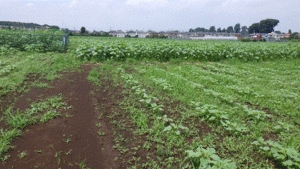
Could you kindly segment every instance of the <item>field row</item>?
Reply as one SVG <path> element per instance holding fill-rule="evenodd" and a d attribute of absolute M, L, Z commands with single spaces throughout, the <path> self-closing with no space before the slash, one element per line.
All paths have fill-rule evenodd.
<path fill-rule="evenodd" d="M 298 141 L 300 138 L 299 99 L 300 90 L 293 87 L 283 89 L 275 84 L 266 85 L 260 78 L 254 79 L 260 72 L 258 68 L 262 65 L 244 64 L 244 69 L 249 71 L 242 77 L 239 72 L 230 74 L 229 67 L 238 67 L 239 63 L 223 64 L 218 63 L 184 64 L 177 65 L 171 64 L 143 63 L 128 60 L 129 64 L 112 65 L 108 64 L 101 65 L 96 71 L 111 75 L 117 81 L 122 80 L 126 89 L 123 93 L 128 95 L 120 105 L 124 106 L 124 110 L 129 112 L 133 123 L 137 128 L 136 132 L 148 139 L 143 143 L 149 153 L 153 153 L 158 159 L 150 158 L 143 165 L 151 163 L 151 167 L 184 168 L 210 167 L 225 168 L 268 168 L 287 167 L 296 168 L 300 166 L 300 145 Z M 284 83 L 288 86 L 292 85 L 295 80 L 299 85 L 299 80 L 296 73 L 289 73 L 292 77 Z M 276 68 L 268 63 L 261 63 L 275 72 Z M 228 67 L 221 72 L 215 71 L 221 67 Z M 287 60 L 279 66 L 289 65 Z M 293 72 L 293 68 L 287 68 L 287 71 Z M 286 98 L 280 91 L 285 92 Z M 172 158 L 172 163 L 168 162 Z"/>
<path fill-rule="evenodd" d="M 92 38 L 81 43 L 77 49 L 77 53 L 78 57 L 84 60 L 91 60 L 101 61 L 109 59 L 122 61 L 127 59 L 125 58 L 134 58 L 139 60 L 150 59 L 160 61 L 168 61 L 172 59 L 207 61 L 218 61 L 226 59 L 236 59 L 246 61 L 255 60 L 253 61 L 272 60 L 280 58 L 286 59 L 289 58 L 299 58 L 300 54 L 299 43 L 253 43 L 231 42 L 203 41 L 182 41 L 146 39 L 108 39 L 102 38 L 100 39 Z"/>

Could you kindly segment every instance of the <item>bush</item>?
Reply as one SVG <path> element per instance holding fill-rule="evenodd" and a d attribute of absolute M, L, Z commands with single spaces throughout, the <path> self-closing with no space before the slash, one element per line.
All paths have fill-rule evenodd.
<path fill-rule="evenodd" d="M 241 39 L 241 42 L 250 42 L 251 41 L 250 38 L 245 38 Z"/>
<path fill-rule="evenodd" d="M 0 46 L 4 46 L 9 48 L 13 48 L 17 49 L 21 51 L 25 51 L 46 52 L 57 51 L 62 52 L 63 50 L 63 35 L 56 35 L 55 32 L 51 31 L 46 33 L 36 34 L 25 34 L 21 31 L 22 32 L 12 32 L 14 33 L 0 31 L 0 42 Z"/>

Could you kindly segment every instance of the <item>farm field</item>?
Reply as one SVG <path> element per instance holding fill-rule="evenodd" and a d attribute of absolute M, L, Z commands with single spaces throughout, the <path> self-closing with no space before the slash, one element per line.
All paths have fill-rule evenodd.
<path fill-rule="evenodd" d="M 212 42 L 126 39 L 91 38 L 71 37 L 68 53 L 8 52 L 0 55 L 0 106 L 1 115 L 0 152 L 2 163 L 0 168 L 156 168 L 296 168 L 300 168 L 300 86 L 299 43 L 266 43 Z"/>

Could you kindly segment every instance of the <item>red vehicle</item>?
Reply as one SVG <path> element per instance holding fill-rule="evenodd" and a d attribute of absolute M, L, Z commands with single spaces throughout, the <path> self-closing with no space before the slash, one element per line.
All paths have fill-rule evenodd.
<path fill-rule="evenodd" d="M 263 39 L 261 34 L 255 34 L 257 35 L 252 35 L 250 39 L 253 40 L 255 40 L 262 41 Z"/>

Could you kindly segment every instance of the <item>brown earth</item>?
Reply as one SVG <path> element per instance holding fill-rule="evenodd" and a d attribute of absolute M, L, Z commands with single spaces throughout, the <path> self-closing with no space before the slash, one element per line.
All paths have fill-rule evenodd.
<path fill-rule="evenodd" d="M 85 65 L 81 67 L 82 72 L 74 72 L 62 73 L 60 78 L 55 80 L 51 83 L 49 88 L 33 88 L 27 93 L 20 97 L 14 105 L 15 109 L 24 110 L 29 107 L 31 102 L 61 94 L 68 106 L 72 105 L 72 108 L 61 112 L 63 116 L 54 119 L 45 123 L 32 125 L 25 129 L 23 135 L 13 141 L 12 145 L 14 148 L 8 154 L 12 156 L 0 165 L 0 168 L 11 168 L 18 169 L 41 168 L 45 169 L 64 168 L 78 168 L 84 166 L 88 168 L 98 169 L 121 168 L 120 164 L 114 160 L 120 153 L 113 149 L 114 140 L 113 136 L 111 126 L 105 115 L 109 114 L 112 108 L 107 108 L 95 110 L 95 103 L 91 92 L 95 91 L 93 86 L 86 78 L 93 66 L 91 65 Z M 113 100 L 97 99 L 104 105 L 108 104 L 110 105 L 115 104 Z M 95 124 L 101 122 L 101 130 L 106 134 L 101 136 L 96 132 L 100 129 Z M 20 152 L 25 152 L 28 154 L 23 158 L 19 158 Z M 98 93 L 97 95 L 105 98 L 107 93 Z M 98 118 L 100 113 L 104 113 L 100 121 Z M 0 128 L 8 128 L 2 122 Z M 110 88 L 109 92 L 114 92 L 115 89 Z M 66 113 L 73 117 L 66 117 Z M 8 100 L 4 103 L 10 103 Z"/>

